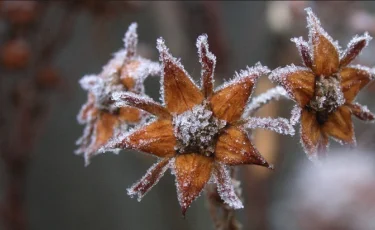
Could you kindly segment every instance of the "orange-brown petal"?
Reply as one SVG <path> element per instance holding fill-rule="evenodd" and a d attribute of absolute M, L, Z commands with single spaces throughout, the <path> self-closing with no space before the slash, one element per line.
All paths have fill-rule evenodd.
<path fill-rule="evenodd" d="M 197 44 L 196 44 L 198 49 L 199 59 L 200 62 L 202 67 L 201 75 L 202 89 L 204 96 L 207 98 L 211 96 L 213 92 L 213 87 L 214 81 L 213 76 L 216 63 L 216 58 L 209 50 L 209 48 L 207 40 L 207 35 L 200 35 L 197 40 Z"/>
<path fill-rule="evenodd" d="M 97 110 L 95 107 L 95 97 L 93 94 L 89 93 L 88 95 L 88 99 L 86 103 L 86 104 L 83 105 L 77 117 L 78 122 L 81 124 L 83 124 L 87 122 L 91 119 L 92 119 L 95 114 L 96 114 Z"/>
<path fill-rule="evenodd" d="M 374 74 L 372 72 L 369 68 L 360 66 L 354 66 L 352 67 L 346 67 L 342 69 L 340 73 L 341 79 L 341 85 L 344 96 L 347 102 L 352 102 L 355 98 L 360 90 L 368 84 L 373 77 Z"/>
<path fill-rule="evenodd" d="M 131 197 L 136 196 L 139 202 L 145 194 L 156 184 L 157 184 L 160 179 L 164 174 L 165 172 L 169 167 L 171 162 L 171 158 L 164 158 L 152 166 L 142 178 L 128 189 L 127 188 L 128 193 Z"/>
<path fill-rule="evenodd" d="M 369 42 L 372 38 L 369 36 L 367 32 L 364 35 L 360 36 L 356 36 L 350 41 L 346 50 L 342 57 L 340 59 L 340 66 L 343 67 L 347 66 L 349 63 L 357 57 L 364 47 L 366 47 Z"/>
<path fill-rule="evenodd" d="M 243 208 L 243 205 L 236 192 L 233 185 L 229 170 L 226 167 L 226 166 L 220 163 L 216 163 L 214 169 L 213 174 L 214 172 L 214 178 L 217 185 L 218 194 L 219 194 L 221 198 L 224 202 L 225 203 L 232 208 L 235 209 Z"/>
<path fill-rule="evenodd" d="M 375 114 L 371 113 L 367 107 L 367 106 L 360 105 L 359 103 L 356 103 L 352 104 L 348 104 L 349 108 L 350 107 L 352 114 L 353 114 L 358 118 L 364 121 L 374 121 L 375 119 Z"/>
<path fill-rule="evenodd" d="M 224 120 L 228 122 L 232 122 L 238 120 L 241 116 L 252 92 L 254 85 L 259 77 L 264 74 L 269 72 L 268 68 L 257 64 L 254 68 L 249 68 L 245 71 L 241 71 L 233 80 L 222 88 L 215 92 L 210 101 L 212 110 L 215 116 L 220 119 Z"/>
<path fill-rule="evenodd" d="M 350 108 L 344 105 L 344 106 L 339 107 L 336 111 L 329 115 L 328 120 L 324 123 L 323 128 L 324 132 L 335 139 L 336 140 L 342 143 L 354 145 L 356 144 L 356 142 L 354 134 L 354 129 L 352 121 Z"/>
<path fill-rule="evenodd" d="M 211 176 L 213 165 L 213 158 L 204 156 L 199 154 L 184 154 L 176 156 L 175 161 L 175 171 L 177 186 L 178 198 L 180 205 L 182 209 L 182 213 L 184 216 L 186 212 L 191 203 L 198 197 L 206 184 L 209 180 Z"/>
<path fill-rule="evenodd" d="M 134 123 L 139 122 L 141 119 L 141 112 L 139 109 L 128 106 L 120 108 L 119 107 L 119 111 L 118 118 L 122 121 Z"/>
<path fill-rule="evenodd" d="M 249 139 L 247 134 L 239 128 L 234 126 L 231 126 L 223 131 L 220 135 L 216 144 L 215 153 L 215 160 L 227 165 L 253 164 L 259 165 L 267 167 L 271 167 L 252 144 Z"/>
<path fill-rule="evenodd" d="M 312 56 L 313 64 L 312 68 L 315 74 L 319 76 L 321 75 L 326 76 L 330 76 L 334 73 L 336 73 L 339 67 L 339 53 L 337 47 L 333 44 L 333 40 L 324 30 L 321 26 L 319 19 L 315 15 L 309 7 L 306 11 L 308 15 L 307 17 L 309 32 L 310 41 L 312 50 Z"/>
<path fill-rule="evenodd" d="M 126 104 L 125 105 L 125 109 L 127 107 L 126 105 L 132 106 L 150 113 L 160 118 L 167 119 L 171 119 L 171 115 L 166 108 L 165 108 L 158 103 L 147 97 L 138 95 L 130 92 L 122 92 L 118 93 L 113 93 L 112 98 L 117 104 L 120 107 L 124 106 L 122 103 Z"/>
<path fill-rule="evenodd" d="M 166 107 L 171 113 L 175 113 L 180 114 L 190 109 L 196 105 L 201 103 L 204 99 L 203 95 L 200 90 L 195 84 L 190 77 L 178 60 L 175 59 L 169 52 L 162 39 L 158 39 L 157 45 L 160 55 L 160 60 L 163 64 L 163 75 L 162 80 L 163 94 L 164 100 Z"/>
<path fill-rule="evenodd" d="M 316 114 L 305 109 L 301 112 L 301 142 L 304 148 L 304 149 L 310 160 L 315 161 L 322 156 L 324 156 L 327 150 L 328 144 L 328 138 L 326 134 L 322 131 L 320 126 L 316 118 Z"/>
<path fill-rule="evenodd" d="M 118 137 L 118 140 L 114 140 L 106 146 L 106 148 L 113 149 L 119 148 L 128 149 L 133 149 L 145 152 L 160 157 L 167 157 L 175 155 L 175 149 L 176 139 L 174 135 L 173 130 L 172 122 L 169 120 L 158 120 L 136 130 L 130 134 L 123 137 Z"/>
<path fill-rule="evenodd" d="M 300 38 L 294 38 L 290 40 L 295 43 L 302 59 L 302 60 L 306 67 L 311 68 L 312 68 L 312 59 L 310 49 L 308 43 L 305 41 L 304 41 L 302 37 L 298 37 Z"/>
<path fill-rule="evenodd" d="M 95 125 L 95 132 L 94 130 L 95 141 L 94 145 L 92 147 L 96 149 L 98 149 L 102 146 L 108 142 L 108 141 L 113 135 L 115 127 L 119 124 L 119 122 L 116 115 L 110 114 L 111 113 L 102 112 Z"/>
<path fill-rule="evenodd" d="M 315 85 L 315 76 L 311 70 L 307 68 L 290 65 L 292 66 L 287 66 L 283 68 L 279 68 L 273 71 L 272 72 L 269 77 L 272 81 L 275 81 L 285 88 L 291 98 L 297 102 L 299 106 L 303 108 L 307 104 L 308 104 L 314 95 Z"/>

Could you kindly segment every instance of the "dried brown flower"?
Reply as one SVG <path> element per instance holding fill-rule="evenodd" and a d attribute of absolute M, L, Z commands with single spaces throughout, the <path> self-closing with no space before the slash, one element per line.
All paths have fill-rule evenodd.
<path fill-rule="evenodd" d="M 269 72 L 268 68 L 259 64 L 237 74 L 233 80 L 213 91 L 213 75 L 216 63 L 216 57 L 208 50 L 207 35 L 201 35 L 196 42 L 202 68 L 201 75 L 201 90 L 192 80 L 179 61 L 170 54 L 162 39 L 158 39 L 157 46 L 163 66 L 163 75 L 161 81 L 163 106 L 149 98 L 130 93 L 116 93 L 112 95 L 118 106 L 129 105 L 146 111 L 156 116 L 155 120 L 130 132 L 112 140 L 103 150 L 110 149 L 133 149 L 148 153 L 161 159 L 148 170 L 147 174 L 138 182 L 128 189 L 128 195 L 137 196 L 139 200 L 157 183 L 167 169 L 171 168 L 172 172 L 176 177 L 176 183 L 178 194 L 178 199 L 184 215 L 191 203 L 198 197 L 205 186 L 210 181 L 217 184 L 218 191 L 223 201 L 234 209 L 244 207 L 235 193 L 227 167 L 236 165 L 253 164 L 271 167 L 260 154 L 251 142 L 246 129 L 257 127 L 258 118 L 246 119 L 241 118 L 258 77 Z M 274 130 L 276 126 L 280 128 L 279 132 L 283 132 L 283 123 L 279 120 L 267 118 L 260 126 Z M 293 127 L 287 125 L 288 130 Z"/>
<path fill-rule="evenodd" d="M 351 117 L 352 114 L 364 121 L 374 121 L 375 117 L 367 108 L 354 102 L 355 98 L 360 90 L 368 84 L 374 77 L 374 71 L 367 67 L 358 65 L 354 66 L 347 65 L 356 57 L 372 38 L 366 33 L 362 36 L 355 36 L 349 44 L 345 52 L 340 52 L 340 47 L 322 28 L 318 18 L 313 13 L 309 7 L 307 10 L 307 19 L 309 31 L 309 42 L 304 41 L 302 37 L 292 39 L 296 44 L 302 58 L 305 67 L 298 67 L 293 65 L 282 68 L 278 68 L 271 73 L 270 79 L 279 83 L 287 90 L 291 98 L 295 100 L 298 106 L 293 111 L 296 120 L 301 115 L 301 141 L 307 154 L 311 160 L 316 160 L 321 157 L 325 156 L 328 145 L 328 137 L 331 137 L 339 142 L 354 145 L 356 144 L 353 125 Z"/>
<path fill-rule="evenodd" d="M 91 157 L 98 153 L 98 149 L 108 142 L 110 138 L 128 129 L 128 125 L 132 125 L 136 124 L 142 120 L 145 114 L 141 111 L 133 107 L 126 106 L 122 108 L 113 107 L 111 97 L 112 93 L 118 91 L 127 91 L 142 95 L 144 92 L 143 80 L 150 75 L 157 75 L 160 70 L 159 64 L 152 62 L 137 55 L 136 51 L 138 38 L 136 31 L 137 24 L 133 23 L 126 32 L 124 40 L 125 48 L 116 53 L 113 59 L 104 67 L 102 72 L 98 75 L 88 75 L 83 77 L 80 81 L 82 87 L 88 91 L 88 101 L 82 108 L 78 116 L 78 121 L 82 124 L 86 125 L 83 136 L 76 142 L 80 146 L 76 153 L 83 154 L 87 165 Z"/>

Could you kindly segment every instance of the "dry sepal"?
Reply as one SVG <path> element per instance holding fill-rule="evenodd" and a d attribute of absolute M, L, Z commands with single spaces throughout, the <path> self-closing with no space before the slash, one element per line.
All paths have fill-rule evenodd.
<path fill-rule="evenodd" d="M 328 136 L 344 144 L 355 145 L 356 143 L 351 115 L 353 114 L 360 119 L 366 121 L 374 121 L 374 115 L 364 106 L 362 106 L 355 102 L 355 98 L 361 89 L 367 85 L 375 76 L 374 70 L 360 65 L 352 66 L 348 66 L 368 43 L 372 39 L 367 32 L 360 36 L 355 36 L 349 43 L 346 50 L 342 52 L 339 47 L 322 27 L 319 20 L 309 8 L 307 8 L 307 21 L 309 32 L 309 42 L 304 41 L 302 37 L 291 39 L 295 42 L 303 61 L 304 67 L 296 66 L 292 65 L 275 69 L 270 75 L 270 79 L 278 83 L 285 88 L 291 98 L 296 102 L 299 109 L 295 107 L 293 110 L 293 123 L 295 124 L 299 118 L 301 125 L 301 142 L 310 160 L 316 161 L 326 155 L 329 142 Z"/>
<path fill-rule="evenodd" d="M 133 126 L 144 121 L 149 116 L 144 112 L 131 106 L 124 106 L 119 108 L 114 105 L 110 95 L 115 92 L 131 92 L 138 95 L 144 95 L 144 87 L 143 83 L 146 78 L 151 75 L 160 75 L 160 66 L 159 64 L 143 58 L 137 54 L 137 50 L 138 36 L 136 31 L 137 23 L 132 23 L 125 35 L 124 40 L 124 48 L 114 54 L 114 56 L 103 68 L 102 72 L 97 75 L 86 75 L 80 81 L 81 87 L 88 92 L 88 100 L 83 106 L 77 117 L 79 123 L 86 125 L 83 136 L 76 142 L 79 146 L 75 153 L 84 156 L 86 165 L 88 165 L 91 157 L 97 154 L 100 147 L 107 143 L 109 139 L 128 130 L 129 126 Z"/>
<path fill-rule="evenodd" d="M 145 125 L 140 126 L 113 139 L 101 150 L 133 149 L 148 153 L 162 159 L 147 172 L 141 180 L 128 189 L 128 194 L 140 198 L 156 184 L 166 169 L 170 168 L 175 176 L 179 202 L 181 206 L 183 215 L 191 204 L 201 193 L 207 182 L 216 182 L 222 201 L 235 209 L 243 207 L 241 200 L 235 194 L 232 183 L 227 171 L 227 166 L 251 164 L 272 168 L 260 154 L 249 139 L 247 130 L 255 128 L 267 128 L 282 133 L 294 133 L 293 127 L 286 121 L 281 119 L 241 118 L 258 78 L 263 75 L 269 73 L 268 68 L 259 64 L 235 74 L 233 79 L 215 90 L 213 86 L 213 75 L 216 62 L 216 58 L 209 50 L 207 35 L 201 35 L 197 40 L 199 59 L 202 66 L 201 77 L 201 87 L 197 86 L 179 61 L 171 55 L 163 39 L 157 39 L 157 46 L 162 64 L 162 76 L 161 80 L 163 105 L 158 103 L 147 97 L 127 92 L 114 93 L 112 98 L 118 107 L 131 106 L 146 111 L 156 116 L 154 120 Z"/>

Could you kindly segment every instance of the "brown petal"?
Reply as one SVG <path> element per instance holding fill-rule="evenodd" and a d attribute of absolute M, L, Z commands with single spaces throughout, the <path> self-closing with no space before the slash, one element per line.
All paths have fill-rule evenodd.
<path fill-rule="evenodd" d="M 364 121 L 374 121 L 375 119 L 375 115 L 368 110 L 367 106 L 364 106 L 357 103 L 353 104 L 349 104 L 348 106 L 350 107 L 352 114 L 353 114 L 358 118 Z"/>
<path fill-rule="evenodd" d="M 176 143 L 176 139 L 174 135 L 173 130 L 172 122 L 169 120 L 158 120 L 154 122 L 136 130 L 132 133 L 125 137 L 121 137 L 117 140 L 112 141 L 106 148 L 114 148 L 133 149 L 141 151 L 155 155 L 159 157 L 164 157 L 173 156 L 175 153 L 174 147 Z"/>
<path fill-rule="evenodd" d="M 163 70 L 162 85 L 164 92 L 164 100 L 166 107 L 170 113 L 175 113 L 180 114 L 190 109 L 196 105 L 201 103 L 204 99 L 203 95 L 198 87 L 194 83 L 179 61 L 172 57 L 164 43 L 163 39 L 158 39 L 157 43 L 157 47 L 159 51 L 160 55 L 160 60 L 163 64 Z"/>
<path fill-rule="evenodd" d="M 339 107 L 336 111 L 329 116 L 323 127 L 324 132 L 325 132 L 332 137 L 338 141 L 341 142 L 348 144 L 355 145 L 356 143 L 355 137 L 354 134 L 354 129 L 351 117 L 351 113 L 350 108 L 344 105 L 344 106 Z"/>
<path fill-rule="evenodd" d="M 185 154 L 176 156 L 175 161 L 175 171 L 177 186 L 178 198 L 180 205 L 182 209 L 182 213 L 184 216 L 186 212 L 191 203 L 199 196 L 202 190 L 208 181 L 210 179 L 213 165 L 213 158 L 197 154 Z"/>
<path fill-rule="evenodd" d="M 127 189 L 129 195 L 132 197 L 136 195 L 138 200 L 139 202 L 145 194 L 156 184 L 157 184 L 161 177 L 164 175 L 165 171 L 169 168 L 171 160 L 170 158 L 164 158 L 152 166 L 142 178 L 137 182 L 130 187 L 132 188 Z"/>
<path fill-rule="evenodd" d="M 243 208 L 243 205 L 241 201 L 235 191 L 229 171 L 223 164 L 217 163 L 216 165 L 215 163 L 214 173 L 215 183 L 216 181 L 218 193 L 223 201 L 232 208 L 235 209 Z"/>
<path fill-rule="evenodd" d="M 196 46 L 198 47 L 199 60 L 201 64 L 202 68 L 201 74 L 202 82 L 202 90 L 205 97 L 207 98 L 211 96 L 213 92 L 213 87 L 214 81 L 213 76 L 216 63 L 216 58 L 209 50 L 209 48 L 207 40 L 207 35 L 202 35 L 198 37 Z"/>
<path fill-rule="evenodd" d="M 140 62 L 136 60 L 131 60 L 133 61 L 128 62 L 122 66 L 121 73 L 120 77 L 121 83 L 125 86 L 128 91 L 132 91 L 134 88 L 136 83 L 135 78 L 138 76 L 133 76 L 140 64 Z"/>
<path fill-rule="evenodd" d="M 339 55 L 338 50 L 333 43 L 333 39 L 327 34 L 321 26 L 319 19 L 315 15 L 309 7 L 306 11 L 308 15 L 307 18 L 311 48 L 312 48 L 313 64 L 313 70 L 316 75 L 330 76 L 334 73 L 336 73 L 339 67 Z"/>
<path fill-rule="evenodd" d="M 312 60 L 310 52 L 310 49 L 307 42 L 302 39 L 304 38 L 300 37 L 298 38 L 294 38 L 290 40 L 295 43 L 297 47 L 304 64 L 305 64 L 306 67 L 311 68 L 312 68 Z"/>
<path fill-rule="evenodd" d="M 210 101 L 213 113 L 218 118 L 224 120 L 228 122 L 232 122 L 238 120 L 241 116 L 252 92 L 254 85 L 259 77 L 269 71 L 267 67 L 264 67 L 259 64 L 252 68 L 249 68 L 245 71 L 241 71 L 232 81 L 216 92 L 215 92 Z"/>
<path fill-rule="evenodd" d="M 260 154 L 256 148 L 252 144 L 249 139 L 247 135 L 244 131 L 237 127 L 231 126 L 223 131 L 218 138 L 215 151 L 215 160 L 223 163 L 227 165 L 253 164 L 264 166 L 270 168 L 272 167 L 266 161 Z"/>
<path fill-rule="evenodd" d="M 77 117 L 78 122 L 81 124 L 83 124 L 89 121 L 90 121 L 97 112 L 97 110 L 95 107 L 95 97 L 93 94 L 89 93 L 88 95 L 88 99 L 86 103 L 86 104 L 83 105 Z"/>
<path fill-rule="evenodd" d="M 269 77 L 273 81 L 277 82 L 286 89 L 290 97 L 296 101 L 301 108 L 305 107 L 309 102 L 314 95 L 315 85 L 315 75 L 307 68 L 299 67 L 292 65 L 291 66 L 287 66 L 283 68 L 279 68 L 273 71 Z"/>
<path fill-rule="evenodd" d="M 115 93 L 112 95 L 112 99 L 115 100 L 119 107 L 123 107 L 121 103 L 141 109 L 161 118 L 169 119 L 172 117 L 171 116 L 167 109 L 166 109 L 158 103 L 149 98 L 132 93 L 128 92 L 121 92 L 119 93 Z"/>
<path fill-rule="evenodd" d="M 107 144 L 110 139 L 113 135 L 115 128 L 119 125 L 119 121 L 116 116 L 105 112 L 101 112 L 97 119 L 90 125 L 90 129 L 88 126 L 83 137 L 84 139 L 81 140 L 81 148 L 76 152 L 78 153 L 83 152 L 85 160 L 86 167 L 90 162 L 90 160 L 94 155 L 98 154 L 99 149 L 106 144 Z"/>
<path fill-rule="evenodd" d="M 350 62 L 356 58 L 365 46 L 367 46 L 367 45 L 372 38 L 369 36 L 367 32 L 363 35 L 358 37 L 359 36 L 356 36 L 350 41 L 346 50 L 342 57 L 340 59 L 340 66 L 343 67 L 347 66 Z"/>
<path fill-rule="evenodd" d="M 371 70 L 368 68 L 357 65 L 357 66 L 343 68 L 341 72 L 340 71 L 341 81 L 341 85 L 344 96 L 347 102 L 352 102 L 355 98 L 360 90 L 369 83 L 372 78 L 373 78 L 373 74 Z"/>
<path fill-rule="evenodd" d="M 141 118 L 141 111 L 136 108 L 130 107 L 129 106 L 125 107 L 119 108 L 119 111 L 118 118 L 122 121 L 134 123 L 139 122 Z"/>
<path fill-rule="evenodd" d="M 128 58 L 130 58 L 136 55 L 137 45 L 138 41 L 137 26 L 138 26 L 137 23 L 133 22 L 128 28 L 128 29 L 123 40 L 124 42 L 125 49 L 127 52 L 126 54 Z"/>
<path fill-rule="evenodd" d="M 321 128 L 316 118 L 316 114 L 314 112 L 310 112 L 304 109 L 301 114 L 301 142 L 310 160 L 315 161 L 326 153 L 328 145 L 328 138 L 321 130 Z"/>
<path fill-rule="evenodd" d="M 102 112 L 95 125 L 95 129 L 94 133 L 95 141 L 93 146 L 91 147 L 97 150 L 102 146 L 108 142 L 108 140 L 112 137 L 115 128 L 119 123 L 117 116 L 106 112 Z"/>

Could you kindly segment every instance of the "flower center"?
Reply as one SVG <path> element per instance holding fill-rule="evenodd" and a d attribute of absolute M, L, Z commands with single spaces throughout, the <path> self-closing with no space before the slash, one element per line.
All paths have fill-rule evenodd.
<path fill-rule="evenodd" d="M 307 106 L 309 108 L 315 111 L 317 120 L 320 125 L 326 122 L 330 113 L 334 112 L 337 108 L 345 103 L 345 100 L 341 88 L 340 81 L 340 76 L 336 75 L 333 75 L 328 77 L 323 76 L 319 76 L 316 81 L 315 86 L 315 94 L 313 98 Z"/>
<path fill-rule="evenodd" d="M 173 117 L 173 121 L 174 129 L 174 133 L 178 141 L 176 148 L 179 154 L 188 153 L 198 153 L 203 154 L 207 156 L 212 156 L 214 152 L 215 146 L 215 141 L 218 133 L 227 123 L 214 117 L 212 111 L 208 109 L 206 103 L 205 103 L 196 106 L 191 109 L 179 115 Z"/>

